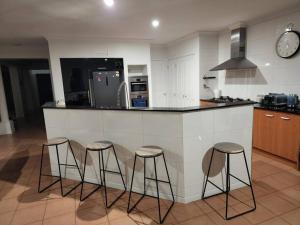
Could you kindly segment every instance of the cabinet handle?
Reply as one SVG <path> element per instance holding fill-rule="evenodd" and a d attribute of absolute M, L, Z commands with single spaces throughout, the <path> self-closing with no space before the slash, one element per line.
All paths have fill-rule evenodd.
<path fill-rule="evenodd" d="M 274 117 L 274 115 L 270 114 L 265 114 L 266 117 Z"/>
<path fill-rule="evenodd" d="M 290 120 L 290 118 L 288 117 L 280 117 L 281 119 L 286 120 Z"/>

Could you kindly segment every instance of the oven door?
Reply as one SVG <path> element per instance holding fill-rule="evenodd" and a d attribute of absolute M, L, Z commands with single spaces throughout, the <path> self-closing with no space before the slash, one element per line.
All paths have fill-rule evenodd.
<path fill-rule="evenodd" d="M 136 93 L 140 92 L 144 93 L 142 92 L 146 93 L 148 91 L 148 87 L 147 82 L 132 82 L 131 81 L 130 86 L 131 93 Z"/>

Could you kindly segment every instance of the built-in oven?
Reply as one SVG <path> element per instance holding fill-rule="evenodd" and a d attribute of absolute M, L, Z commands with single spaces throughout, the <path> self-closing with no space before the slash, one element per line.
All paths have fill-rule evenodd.
<path fill-rule="evenodd" d="M 147 107 L 149 106 L 148 97 L 148 77 L 146 76 L 136 76 L 132 77 L 129 77 L 129 87 L 130 93 L 131 107 Z"/>
<path fill-rule="evenodd" d="M 140 93 L 148 93 L 148 77 L 146 76 L 141 76 L 139 77 L 129 77 L 130 94 L 131 93 L 135 94 Z"/>

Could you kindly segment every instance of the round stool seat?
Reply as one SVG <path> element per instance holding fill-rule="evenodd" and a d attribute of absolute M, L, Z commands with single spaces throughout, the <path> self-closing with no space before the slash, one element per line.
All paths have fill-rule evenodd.
<path fill-rule="evenodd" d="M 227 142 L 222 142 L 218 143 L 214 145 L 214 149 L 215 149 L 221 152 L 225 153 L 234 154 L 243 152 L 244 150 L 243 146 L 240 145 L 235 143 Z"/>
<path fill-rule="evenodd" d="M 113 143 L 109 141 L 96 141 L 98 142 L 91 143 L 87 145 L 87 149 L 92 150 L 101 150 L 109 148 L 113 146 Z"/>
<path fill-rule="evenodd" d="M 48 140 L 43 144 L 47 146 L 56 145 L 63 144 L 69 141 L 68 140 L 68 139 L 64 137 L 56 137 L 58 138 L 53 138 Z"/>
<path fill-rule="evenodd" d="M 136 150 L 136 155 L 140 156 L 141 157 L 155 157 L 160 155 L 164 153 L 163 152 L 162 148 L 161 148 L 157 146 L 142 146 L 137 152 Z"/>

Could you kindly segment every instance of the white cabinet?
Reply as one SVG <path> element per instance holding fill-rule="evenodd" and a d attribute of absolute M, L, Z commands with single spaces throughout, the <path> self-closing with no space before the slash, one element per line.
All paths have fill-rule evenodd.
<path fill-rule="evenodd" d="M 198 93 L 197 88 L 199 84 L 198 78 L 198 74 L 196 74 L 195 65 L 195 57 L 196 56 L 192 55 L 185 56 L 167 60 L 152 60 L 152 79 L 153 101 L 153 106 L 160 107 L 182 107 L 198 105 L 199 104 L 198 97 Z"/>
<path fill-rule="evenodd" d="M 167 60 L 152 60 L 152 86 L 153 106 L 156 107 L 164 107 L 168 105 L 168 79 L 168 75 Z"/>

